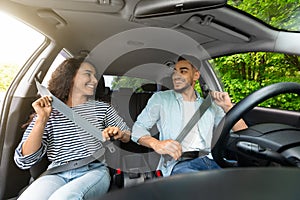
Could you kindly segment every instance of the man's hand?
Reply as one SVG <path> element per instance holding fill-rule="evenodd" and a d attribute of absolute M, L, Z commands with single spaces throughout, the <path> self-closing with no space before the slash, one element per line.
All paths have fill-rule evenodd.
<path fill-rule="evenodd" d="M 233 105 L 229 96 L 227 92 L 224 92 L 212 91 L 211 94 L 216 104 L 220 106 L 224 111 L 226 114 L 233 106 Z M 237 131 L 245 129 L 248 127 L 245 122 L 244 120 L 240 119 L 232 128 L 233 131 Z"/>
<path fill-rule="evenodd" d="M 212 98 L 214 99 L 215 103 L 223 109 L 225 113 L 229 111 L 233 106 L 230 98 L 227 92 L 223 92 L 213 91 L 211 93 Z"/>
<path fill-rule="evenodd" d="M 151 145 L 155 152 L 157 152 L 159 154 L 167 154 L 174 158 L 176 160 L 177 160 L 181 157 L 182 153 L 182 148 L 179 142 L 178 142 L 174 140 L 168 139 L 169 140 L 164 140 L 162 141 L 158 140 L 154 143 Z"/>

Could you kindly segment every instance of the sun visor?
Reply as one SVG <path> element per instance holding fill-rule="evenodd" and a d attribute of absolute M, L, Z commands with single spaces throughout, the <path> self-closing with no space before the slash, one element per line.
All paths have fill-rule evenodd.
<path fill-rule="evenodd" d="M 135 18 L 144 18 L 158 16 L 175 14 L 194 11 L 210 9 L 224 6 L 227 2 L 227 0 L 141 0 L 137 5 L 134 14 Z"/>
<path fill-rule="evenodd" d="M 112 13 L 116 13 L 120 11 L 124 6 L 125 5 L 124 0 L 11 0 L 11 1 L 26 5 L 40 7 L 46 9 L 61 9 L 65 10 L 82 11 L 95 12 Z"/>

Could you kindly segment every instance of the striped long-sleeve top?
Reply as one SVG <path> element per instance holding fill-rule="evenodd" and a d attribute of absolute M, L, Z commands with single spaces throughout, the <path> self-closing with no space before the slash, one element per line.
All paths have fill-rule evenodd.
<path fill-rule="evenodd" d="M 102 145 L 100 141 L 71 121 L 57 110 L 53 108 L 52 112 L 46 125 L 42 139 L 42 144 L 40 149 L 33 154 L 24 156 L 22 154 L 22 145 L 29 135 L 37 118 L 35 116 L 34 118 L 25 131 L 22 140 L 15 150 L 14 159 L 18 167 L 22 169 L 28 169 L 42 158 L 47 153 L 48 159 L 56 165 L 60 165 L 72 160 L 84 158 L 93 154 L 98 149 L 102 147 Z M 118 126 L 122 131 L 129 130 L 129 128 L 113 107 L 106 103 L 97 101 L 89 101 L 85 103 L 71 108 L 72 110 L 86 119 L 99 129 L 99 135 L 107 126 Z"/>

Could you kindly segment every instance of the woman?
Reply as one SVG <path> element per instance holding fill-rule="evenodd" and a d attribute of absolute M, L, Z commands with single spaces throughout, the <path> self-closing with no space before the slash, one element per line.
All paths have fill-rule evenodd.
<path fill-rule="evenodd" d="M 95 151 L 101 147 L 101 143 L 97 139 L 69 120 L 57 110 L 51 106 L 52 100 L 50 96 L 46 96 L 40 98 L 33 102 L 32 106 L 36 113 L 34 118 L 27 128 L 20 143 L 16 149 L 14 158 L 17 166 L 23 169 L 27 169 L 36 163 L 46 154 L 51 163 L 47 169 L 57 166 L 65 164 L 71 161 L 85 158 L 92 155 Z M 83 59 L 70 58 L 66 60 L 54 71 L 50 80 L 48 88 L 51 93 L 80 115 L 88 120 L 95 126 L 101 130 L 103 138 L 107 140 L 112 136 L 115 138 L 127 143 L 130 139 L 130 130 L 123 120 L 109 104 L 103 102 L 95 101 L 91 99 L 97 86 L 96 71 L 93 65 Z M 105 163 L 98 161 L 86 165 L 86 166 L 51 175 L 44 175 L 33 182 L 21 195 L 19 199 L 28 199 L 35 200 L 50 199 L 54 200 L 63 199 L 92 199 L 106 193 L 109 187 L 110 179 L 108 169 Z"/>

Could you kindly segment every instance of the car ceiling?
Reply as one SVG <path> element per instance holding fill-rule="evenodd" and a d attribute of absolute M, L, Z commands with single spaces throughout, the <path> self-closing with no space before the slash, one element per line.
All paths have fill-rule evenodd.
<path fill-rule="evenodd" d="M 136 30 L 140 31 L 142 27 L 160 28 L 163 32 L 167 29 L 173 31 L 172 36 L 180 34 L 184 37 L 189 37 L 195 41 L 203 58 L 210 58 L 235 53 L 251 51 L 266 51 L 299 52 L 296 44 L 292 41 L 287 41 L 280 36 L 293 33 L 284 33 L 271 28 L 236 9 L 227 5 L 225 0 L 179 0 L 175 1 L 165 0 L 45 0 L 5 0 L 0 3 L 1 7 L 5 11 L 13 13 L 28 22 L 49 37 L 55 40 L 57 44 L 67 49 L 74 55 L 83 51 L 92 52 L 108 40 L 112 43 L 127 44 L 127 51 L 112 48 L 101 51 L 103 59 L 97 58 L 96 65 L 101 66 L 108 63 L 100 61 L 104 59 L 112 60 L 106 73 L 112 74 L 121 62 L 125 70 L 131 68 L 125 64 L 134 58 L 146 61 L 142 64 L 149 62 L 149 57 L 153 58 L 152 63 L 158 63 L 162 64 L 168 60 L 173 59 L 181 53 L 194 51 L 195 46 L 182 48 L 178 43 L 178 36 L 174 38 L 166 36 L 163 39 L 161 34 L 150 34 L 144 28 L 144 37 L 136 39 L 124 34 L 126 40 L 119 34 L 131 30 Z M 150 45 L 151 41 L 161 41 L 166 47 L 162 50 L 160 46 Z M 293 39 L 299 40 L 299 36 L 293 34 Z M 169 43 L 177 44 L 173 47 Z M 202 54 L 203 50 L 207 53 Z"/>

